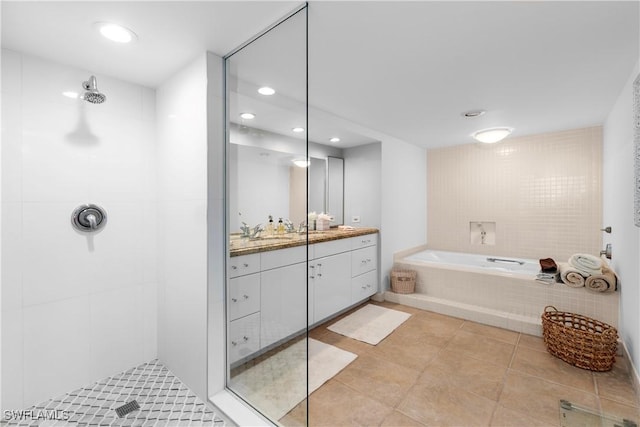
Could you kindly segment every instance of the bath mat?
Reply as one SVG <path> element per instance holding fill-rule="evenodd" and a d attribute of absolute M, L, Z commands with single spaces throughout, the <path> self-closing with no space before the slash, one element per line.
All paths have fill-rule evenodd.
<path fill-rule="evenodd" d="M 306 362 L 306 340 L 302 339 L 298 342 L 277 353 L 243 372 L 233 377 L 230 382 L 231 388 L 246 398 L 268 417 L 275 420 L 279 420 L 306 398 L 307 389 L 306 382 L 307 371 Z M 310 394 L 356 359 L 357 355 L 340 349 L 334 346 L 309 338 L 309 364 L 308 369 Z"/>
<path fill-rule="evenodd" d="M 327 329 L 337 333 L 369 344 L 376 345 L 403 323 L 411 316 L 410 314 L 370 304 L 364 307 L 331 325 Z"/>

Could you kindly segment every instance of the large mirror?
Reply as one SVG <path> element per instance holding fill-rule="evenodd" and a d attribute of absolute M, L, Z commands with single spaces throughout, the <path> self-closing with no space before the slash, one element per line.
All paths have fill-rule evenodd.
<path fill-rule="evenodd" d="M 333 226 L 343 224 L 344 201 L 343 194 L 344 183 L 343 162 L 340 149 L 311 143 L 309 156 L 305 157 L 299 141 L 283 135 L 242 125 L 231 124 L 228 171 L 230 178 L 230 193 L 235 196 L 230 201 L 230 228 L 232 232 L 240 230 L 244 223 L 252 227 L 261 224 L 265 225 L 271 215 L 275 222 L 281 218 L 289 220 L 297 226 L 306 221 L 308 212 L 327 212 L 334 217 Z"/>

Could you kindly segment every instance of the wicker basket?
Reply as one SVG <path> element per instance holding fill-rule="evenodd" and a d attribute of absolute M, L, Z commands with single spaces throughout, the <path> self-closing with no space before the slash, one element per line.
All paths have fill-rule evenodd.
<path fill-rule="evenodd" d="M 397 269 L 391 271 L 391 288 L 393 292 L 402 294 L 406 294 L 413 293 L 415 290 L 417 272 L 412 270 L 405 270 Z"/>
<path fill-rule="evenodd" d="M 618 336 L 615 328 L 607 324 L 588 317 L 566 312 L 561 312 L 552 306 L 546 306 L 542 316 L 543 336 L 548 352 L 574 366 L 593 371 L 606 371 L 611 370 L 615 360 Z"/>

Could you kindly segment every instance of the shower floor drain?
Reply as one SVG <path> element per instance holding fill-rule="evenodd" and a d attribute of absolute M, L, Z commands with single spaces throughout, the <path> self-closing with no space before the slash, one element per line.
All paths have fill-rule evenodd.
<path fill-rule="evenodd" d="M 127 403 L 115 409 L 116 412 L 119 418 L 122 418 L 128 414 L 136 410 L 140 409 L 140 407 L 136 400 Z"/>

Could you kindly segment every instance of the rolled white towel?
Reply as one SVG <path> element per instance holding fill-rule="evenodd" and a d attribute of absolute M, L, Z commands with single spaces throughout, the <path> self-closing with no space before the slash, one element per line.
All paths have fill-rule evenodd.
<path fill-rule="evenodd" d="M 613 271 L 605 266 L 603 266 L 602 270 L 602 274 L 596 275 L 591 276 L 586 279 L 585 286 L 588 290 L 596 292 L 612 292 L 617 290 L 617 277 Z"/>
<path fill-rule="evenodd" d="M 571 266 L 578 270 L 586 276 L 596 274 L 602 274 L 602 260 L 598 257 L 588 254 L 575 254 L 570 257 L 568 262 L 570 266 Z"/>
<path fill-rule="evenodd" d="M 586 276 L 579 270 L 571 266 L 567 263 L 559 263 L 560 277 L 563 283 L 564 283 L 568 286 L 576 288 L 583 287 L 585 286 L 585 282 Z"/>

